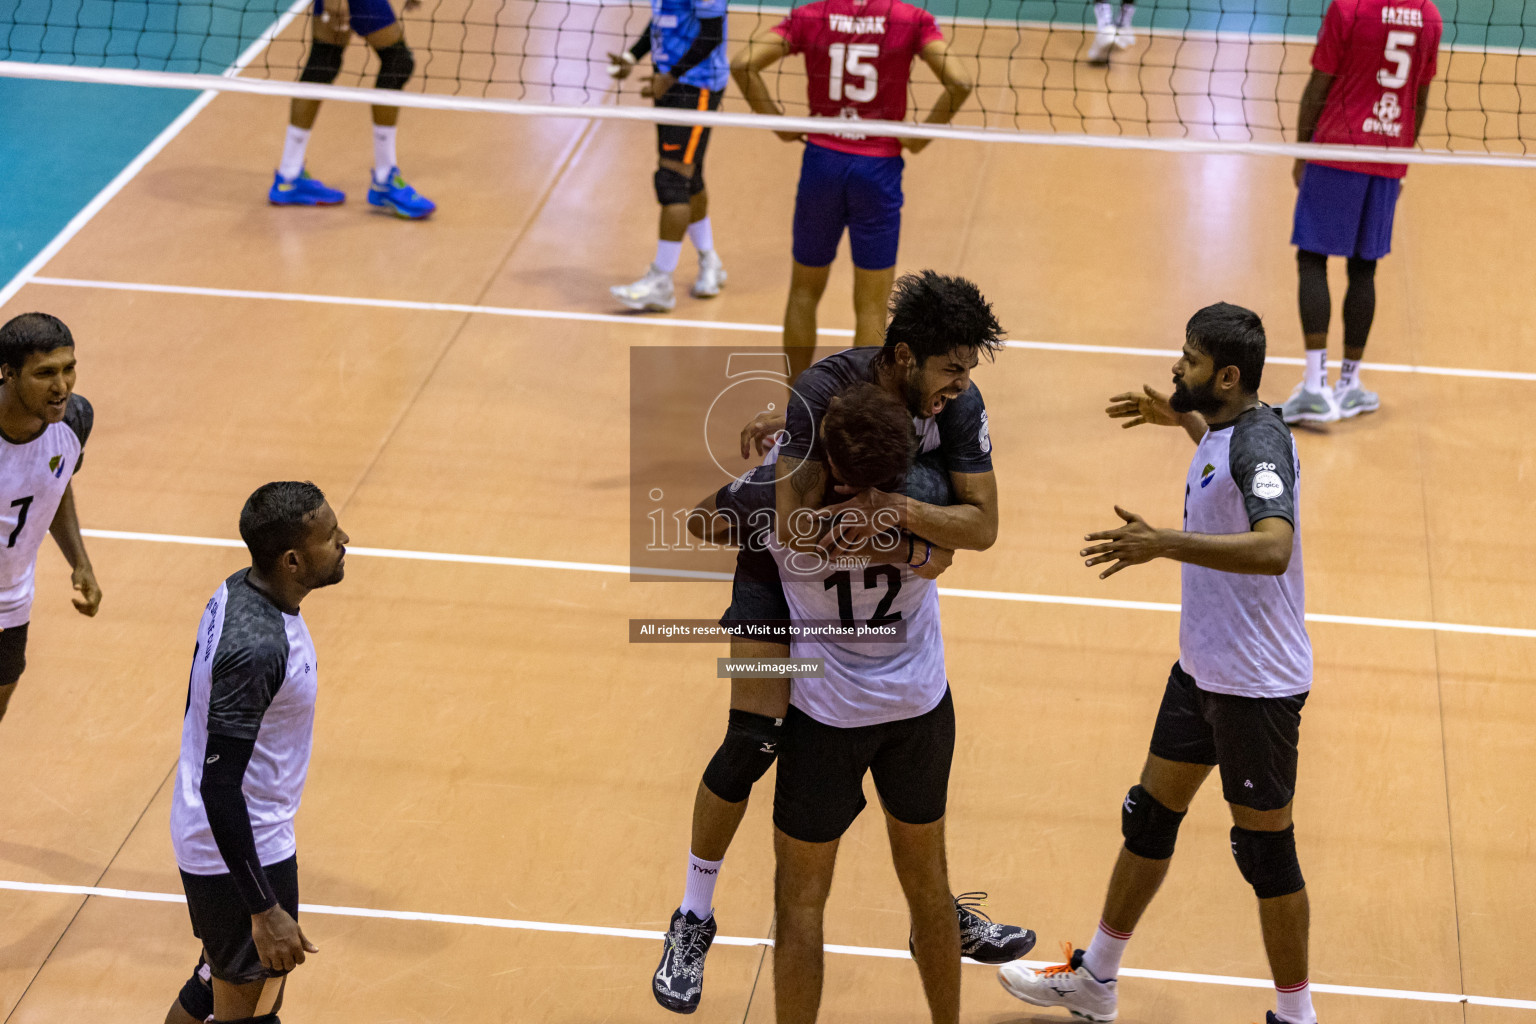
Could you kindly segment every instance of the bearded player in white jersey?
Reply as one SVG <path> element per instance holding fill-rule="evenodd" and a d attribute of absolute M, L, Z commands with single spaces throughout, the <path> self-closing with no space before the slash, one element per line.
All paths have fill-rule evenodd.
<path fill-rule="evenodd" d="M 24 668 L 37 558 L 45 534 L 52 534 L 72 569 L 72 585 L 81 595 L 72 601 L 80 614 L 95 616 L 102 597 L 81 536 L 71 481 L 83 462 L 83 449 L 94 422 L 91 404 L 73 392 L 76 376 L 74 341 L 68 327 L 51 314 L 23 313 L 0 326 L 0 489 L 0 664 L 0 719 L 4 715 Z"/>
<path fill-rule="evenodd" d="M 795 677 L 781 737 L 773 816 L 776 863 L 774 977 L 778 1024 L 810 1024 L 817 1016 L 823 983 L 823 918 L 840 839 L 864 807 L 863 777 L 871 773 L 885 815 L 893 861 L 911 912 L 911 945 L 934 1024 L 952 1024 L 959 1018 L 960 932 L 947 876 L 944 830 L 948 782 L 955 741 L 955 717 L 945 670 L 936 581 L 920 576 L 910 564 L 914 546 L 891 508 L 876 514 L 878 534 L 854 541 L 843 520 L 851 511 L 838 507 L 817 512 L 806 509 L 769 538 L 792 621 L 791 650 L 793 659 L 822 659 L 823 674 Z M 830 404 L 821 429 L 827 476 L 845 490 L 898 492 L 917 440 L 907 404 L 871 381 L 845 388 Z M 838 426 L 838 418 L 858 408 L 863 426 L 856 436 Z"/>
<path fill-rule="evenodd" d="M 320 489 L 310 482 L 273 482 L 255 490 L 240 513 L 240 533 L 251 553 L 251 566 L 228 577 L 209 600 L 197 631 L 171 814 L 171 833 L 194 933 L 203 945 L 199 965 L 166 1015 L 167 1024 L 191 1024 L 207 1020 L 260 1024 L 277 1024 L 287 974 L 317 950 L 298 926 L 299 898 L 294 826 L 309 766 L 317 685 L 317 656 L 298 606 L 312 590 L 341 582 L 347 537 Z"/>
<path fill-rule="evenodd" d="M 1107 413 L 1129 427 L 1147 423 L 1183 427 L 1197 446 L 1186 479 L 1183 530 L 1154 529 L 1137 515 L 1117 507 L 1122 527 L 1087 535 L 1086 565 L 1105 565 L 1100 578 L 1159 557 L 1183 562 L 1179 658 L 1169 675 L 1139 783 L 1130 789 L 1120 809 L 1124 842 L 1112 874 L 1095 935 L 1087 950 L 1069 950 L 1068 962 L 1038 971 L 1015 963 L 1000 968 L 1000 981 L 1009 992 L 1031 1005 L 1063 1008 L 1081 1019 L 1107 1024 L 1117 1019 L 1120 961 L 1127 944 L 1169 869 L 1182 819 L 1211 770 L 1217 767 L 1232 819 L 1231 849 L 1241 874 L 1254 891 L 1277 996 L 1266 1024 L 1318 1024 L 1308 980 L 1309 900 L 1296 849 L 1292 807 L 1296 787 L 1301 717 L 1313 680 L 1313 653 L 1305 626 L 1303 565 L 1299 517 L 1299 458 L 1280 411 L 1258 400 L 1266 349 L 1264 327 L 1255 312 L 1220 302 L 1200 310 L 1189 320 L 1171 397 L 1150 389 L 1115 396 Z"/>

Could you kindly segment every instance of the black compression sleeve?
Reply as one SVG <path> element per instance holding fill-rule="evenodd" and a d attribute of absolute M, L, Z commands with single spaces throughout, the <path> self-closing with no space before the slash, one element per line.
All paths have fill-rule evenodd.
<path fill-rule="evenodd" d="M 268 910 L 278 902 L 259 860 L 242 786 L 245 771 L 254 750 L 255 741 L 210 734 L 207 743 L 200 792 L 214 840 L 230 872 L 235 885 L 248 911 L 255 914 Z"/>
<path fill-rule="evenodd" d="M 679 79 L 710 56 L 724 41 L 724 17 L 700 19 L 698 35 L 688 50 L 668 72 L 673 77 Z"/>
<path fill-rule="evenodd" d="M 652 24 L 649 22 L 639 38 L 629 50 L 630 55 L 638 62 L 651 52 L 651 40 Z"/>

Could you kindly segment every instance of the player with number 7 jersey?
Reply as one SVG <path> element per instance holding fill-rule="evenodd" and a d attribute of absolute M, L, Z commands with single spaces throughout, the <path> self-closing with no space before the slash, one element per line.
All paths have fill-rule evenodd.
<path fill-rule="evenodd" d="M 758 32 L 732 61 L 732 72 L 755 113 L 775 115 L 783 112 L 761 75 L 769 66 L 790 55 L 803 54 L 811 116 L 837 121 L 838 129 L 806 134 L 780 132 L 781 139 L 806 141 L 793 221 L 793 266 L 783 336 L 793 378 L 810 363 L 816 342 L 816 311 L 845 228 L 854 264 L 855 346 L 882 344 L 888 298 L 894 281 L 902 204 L 903 149 L 918 153 L 930 140 L 869 134 L 859 129 L 859 121 L 904 121 L 912 60 L 921 57 L 945 88 L 924 121 L 930 124 L 947 124 L 973 89 L 972 81 L 949 50 L 932 14 L 903 0 L 819 0 L 796 8 L 774 28 Z"/>

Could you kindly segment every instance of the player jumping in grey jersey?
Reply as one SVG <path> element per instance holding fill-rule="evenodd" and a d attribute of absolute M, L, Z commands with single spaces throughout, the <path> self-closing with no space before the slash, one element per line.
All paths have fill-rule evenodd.
<path fill-rule="evenodd" d="M 66 324 L 45 313 L 24 313 L 0 326 L 0 535 L 5 541 L 0 547 L 0 719 L 4 714 L 24 668 L 37 558 L 45 533 L 53 535 L 72 570 L 72 585 L 81 595 L 72 601 L 80 614 L 95 616 L 102 596 L 82 540 L 71 482 L 83 463 L 83 449 L 95 419 L 90 403 L 73 391 L 76 377 L 75 342 Z"/>
<path fill-rule="evenodd" d="M 277 1024 L 286 975 L 317 949 L 299 929 L 296 846 L 293 827 L 309 766 L 318 670 L 313 644 L 298 606 L 311 591 L 342 581 L 347 537 L 319 488 L 310 483 L 278 482 L 264 485 L 249 497 L 240 516 L 240 533 L 251 553 L 251 566 L 227 577 L 207 604 L 197 632 L 171 815 L 172 838 L 194 932 L 204 947 L 199 965 L 166 1016 L 167 1024 L 187 1024 L 208 1020 Z"/>
<path fill-rule="evenodd" d="M 1124 526 L 1087 535 L 1086 565 L 1105 565 L 1100 578 L 1159 557 L 1183 562 L 1180 656 L 1168 680 L 1139 785 L 1132 787 L 1121 806 L 1124 843 L 1112 875 L 1097 931 L 1088 949 L 1073 951 L 1068 963 L 1038 971 L 1012 964 L 1000 968 L 1000 981 L 1009 992 L 1032 1005 L 1063 1007 L 1087 1021 L 1112 1022 L 1117 1015 L 1117 975 L 1124 947 L 1168 871 L 1181 821 L 1211 769 L 1218 766 L 1232 817 L 1231 846 L 1238 868 L 1257 896 L 1263 936 L 1277 992 L 1277 1006 L 1267 1024 L 1317 1024 L 1307 979 L 1309 901 L 1296 851 L 1292 818 L 1301 713 L 1312 683 L 1312 650 L 1305 630 L 1296 446 L 1278 411 L 1257 399 L 1265 358 L 1265 334 L 1257 314 L 1223 302 L 1203 309 L 1190 319 L 1170 398 L 1151 389 L 1114 396 L 1107 412 L 1128 427 L 1146 423 L 1183 427 L 1198 446 L 1186 480 L 1184 531 L 1153 528 L 1138 515 L 1116 507 Z"/>

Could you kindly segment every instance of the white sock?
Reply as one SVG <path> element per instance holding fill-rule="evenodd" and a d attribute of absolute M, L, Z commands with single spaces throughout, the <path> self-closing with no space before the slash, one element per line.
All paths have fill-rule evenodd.
<path fill-rule="evenodd" d="M 1098 28 L 1101 32 L 1113 30 L 1115 23 L 1115 17 L 1112 3 L 1106 2 L 1094 3 L 1094 11 Z"/>
<path fill-rule="evenodd" d="M 1122 3 L 1120 9 L 1118 27 L 1122 29 L 1128 29 L 1131 27 L 1135 11 L 1135 4 L 1131 3 Z"/>
<path fill-rule="evenodd" d="M 701 254 L 712 251 L 714 247 L 711 219 L 707 216 L 690 224 L 688 230 L 688 236 L 697 251 Z"/>
<path fill-rule="evenodd" d="M 674 273 L 680 260 L 683 243 L 658 240 L 655 258 L 653 264 L 656 269 L 668 274 Z"/>
<path fill-rule="evenodd" d="M 694 856 L 690 851 L 687 878 L 684 895 L 680 908 L 685 913 L 691 913 L 700 920 L 708 918 L 712 913 L 712 899 L 722 861 L 705 861 Z"/>
<path fill-rule="evenodd" d="M 374 170 L 373 179 L 376 184 L 385 183 L 392 169 L 398 166 L 396 154 L 396 126 L 373 125 L 374 149 Z"/>
<path fill-rule="evenodd" d="M 1084 953 L 1083 966 L 1099 981 L 1110 981 L 1117 977 L 1123 952 L 1131 937 L 1131 933 L 1122 933 L 1111 929 L 1101 920 L 1089 948 Z"/>
<path fill-rule="evenodd" d="M 1311 997 L 1309 981 L 1305 980 L 1298 985 L 1285 988 L 1277 987 L 1277 1005 L 1276 1016 L 1288 1024 L 1318 1024 Z"/>
<path fill-rule="evenodd" d="M 300 175 L 304 168 L 307 146 L 311 133 L 310 129 L 299 128 L 290 124 L 287 128 L 284 150 L 278 170 L 279 175 L 285 180 L 292 181 Z"/>
<path fill-rule="evenodd" d="M 1360 361 L 1344 359 L 1342 365 L 1338 386 L 1341 391 L 1346 391 L 1359 386 L 1359 371 Z"/>
<path fill-rule="evenodd" d="M 1315 392 L 1321 392 L 1327 390 L 1327 349 L 1307 349 L 1306 354 L 1306 368 L 1304 382 L 1304 389 Z"/>

